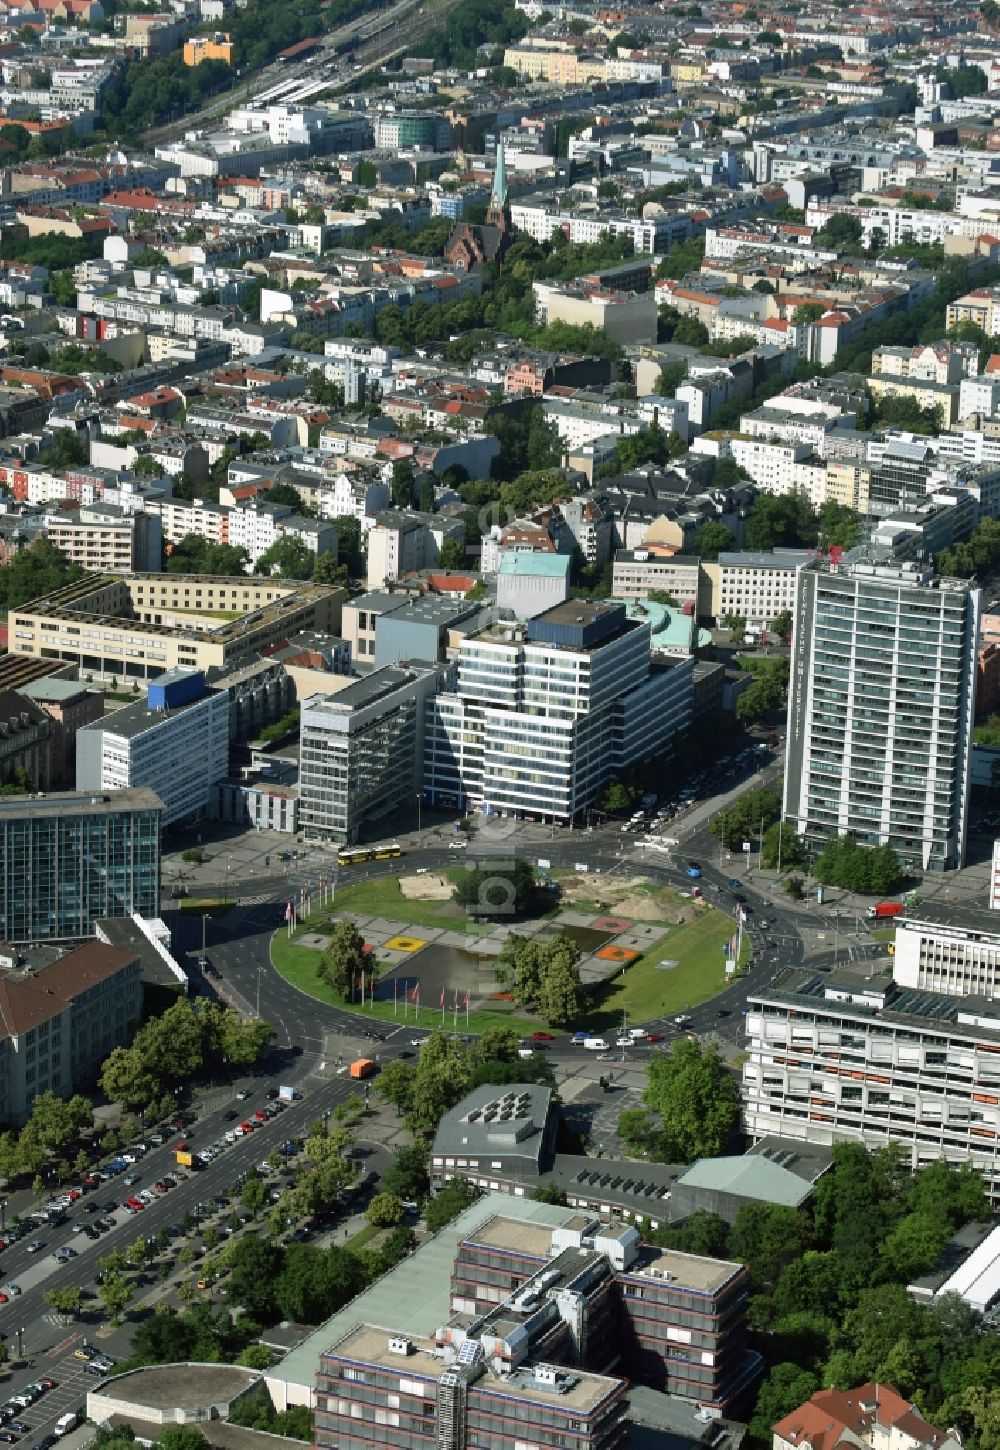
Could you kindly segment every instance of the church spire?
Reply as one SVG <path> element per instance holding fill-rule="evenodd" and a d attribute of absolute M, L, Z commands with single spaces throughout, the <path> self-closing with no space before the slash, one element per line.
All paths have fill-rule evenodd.
<path fill-rule="evenodd" d="M 503 143 L 501 139 L 497 145 L 495 170 L 491 198 L 491 209 L 502 210 L 507 206 L 507 187 Z"/>

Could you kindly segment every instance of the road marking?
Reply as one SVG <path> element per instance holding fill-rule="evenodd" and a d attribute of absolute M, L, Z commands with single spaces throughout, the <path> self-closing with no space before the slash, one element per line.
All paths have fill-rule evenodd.
<path fill-rule="evenodd" d="M 51 1349 L 45 1352 L 49 1358 L 63 1353 L 81 1337 L 79 1332 L 69 1336 Z"/>

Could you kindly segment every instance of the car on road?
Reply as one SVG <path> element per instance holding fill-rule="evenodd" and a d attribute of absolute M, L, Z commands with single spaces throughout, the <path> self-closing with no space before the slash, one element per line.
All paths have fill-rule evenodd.
<path fill-rule="evenodd" d="M 19 1436 L 15 1433 L 7 1429 L 2 1429 L 0 1432 L 0 1442 L 10 1444 L 14 1444 L 18 1442 Z"/>
<path fill-rule="evenodd" d="M 663 1033 L 655 1032 L 646 1033 L 646 1034 L 643 1040 L 645 1044 L 655 1044 L 664 1041 L 665 1037 Z"/>
<path fill-rule="evenodd" d="M 573 1045 L 583 1045 L 587 1040 L 590 1034 L 582 1029 L 573 1033 L 570 1040 Z"/>
<path fill-rule="evenodd" d="M 239 1115 L 235 1110 L 229 1110 L 224 1115 L 224 1121 L 231 1122 L 236 1120 Z"/>
<path fill-rule="evenodd" d="M 250 1091 L 246 1089 L 241 1089 L 236 1094 L 236 1101 L 245 1101 L 249 1099 L 251 1095 Z"/>
<path fill-rule="evenodd" d="M 536 1031 L 531 1034 L 531 1040 L 537 1042 L 550 1042 L 555 1040 L 553 1034 L 543 1031 Z"/>
<path fill-rule="evenodd" d="M 30 1254 L 35 1254 L 41 1251 L 45 1246 L 44 1241 L 40 1240 L 32 1240 L 26 1247 L 26 1251 Z"/>
<path fill-rule="evenodd" d="M 131 1173 L 124 1177 L 123 1182 L 125 1186 L 130 1187 L 140 1182 L 142 1176 L 136 1173 Z"/>
<path fill-rule="evenodd" d="M 727 1018 L 732 1015 L 730 1009 L 722 1008 L 718 1009 L 716 1014 L 717 1018 Z"/>
<path fill-rule="evenodd" d="M 20 1287 L 17 1283 L 12 1282 L 3 1286 L 3 1292 L 7 1294 L 10 1297 L 17 1297 L 21 1295 L 22 1291 Z"/>
<path fill-rule="evenodd" d="M 615 1042 L 615 1046 L 619 1048 L 626 1048 L 635 1045 L 635 1039 L 625 1035 L 616 1038 Z"/>
<path fill-rule="evenodd" d="M 738 878 L 730 878 L 728 883 L 730 887 L 735 890 L 739 890 L 743 884 Z"/>

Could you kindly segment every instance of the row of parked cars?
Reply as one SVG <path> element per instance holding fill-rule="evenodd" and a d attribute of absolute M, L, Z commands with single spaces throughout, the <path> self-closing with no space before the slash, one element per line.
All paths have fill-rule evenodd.
<path fill-rule="evenodd" d="M 0 1406 L 0 1443 L 16 1443 L 22 1435 L 30 1433 L 31 1427 L 23 1418 L 33 1405 L 51 1390 L 57 1388 L 57 1382 L 50 1378 L 43 1378 L 31 1384 Z M 35 1450 L 46 1450 L 54 1441 L 54 1437 L 46 1437 Z"/>

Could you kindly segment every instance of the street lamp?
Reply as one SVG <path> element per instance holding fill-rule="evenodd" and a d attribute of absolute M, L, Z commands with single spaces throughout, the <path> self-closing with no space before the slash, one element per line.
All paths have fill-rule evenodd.
<path fill-rule="evenodd" d="M 18 1358 L 23 1360 L 23 1335 L 25 1331 L 23 1327 L 17 1328 L 18 1354 Z"/>
<path fill-rule="evenodd" d="M 0 1232 L 5 1231 L 5 1214 L 8 1204 L 8 1200 L 2 1199 L 0 1202 Z"/>
<path fill-rule="evenodd" d="M 418 823 L 418 836 L 421 832 L 422 810 L 422 795 L 418 792 L 416 796 Z"/>

